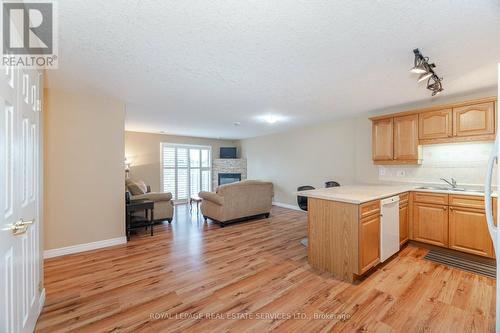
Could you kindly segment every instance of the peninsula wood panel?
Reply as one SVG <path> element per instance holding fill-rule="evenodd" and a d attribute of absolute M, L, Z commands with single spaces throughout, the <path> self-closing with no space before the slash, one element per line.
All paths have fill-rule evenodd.
<path fill-rule="evenodd" d="M 421 113 L 418 115 L 419 121 L 419 139 L 430 139 L 447 138 L 453 136 L 452 125 L 452 109 L 439 110 L 428 112 Z"/>
<path fill-rule="evenodd" d="M 396 117 L 393 119 L 394 135 L 393 143 L 394 145 L 394 160 L 407 160 L 414 161 L 419 159 L 418 122 L 418 115 L 407 115 L 409 116 Z"/>
<path fill-rule="evenodd" d="M 393 118 L 387 118 L 373 121 L 372 126 L 372 159 L 375 161 L 384 161 L 393 160 Z"/>
<path fill-rule="evenodd" d="M 485 211 L 480 209 L 467 208 L 461 207 L 449 207 L 449 248 L 460 251 L 482 256 L 493 257 L 493 244 L 490 237 L 487 226 Z"/>
<path fill-rule="evenodd" d="M 495 132 L 495 103 L 493 102 L 478 104 L 455 108 L 453 108 L 453 135 L 459 137 L 494 134 Z"/>
<path fill-rule="evenodd" d="M 359 233 L 359 270 L 356 274 L 362 274 L 380 262 L 380 214 L 376 214 L 360 220 Z"/>
<path fill-rule="evenodd" d="M 334 277 L 349 282 L 353 282 L 353 274 L 358 271 L 358 212 L 359 208 L 358 205 L 313 198 L 308 198 L 308 261 L 313 268 L 331 273 Z"/>
<path fill-rule="evenodd" d="M 413 206 L 413 238 L 414 240 L 439 246 L 448 247 L 448 206 L 431 204 L 425 203 L 415 202 Z"/>

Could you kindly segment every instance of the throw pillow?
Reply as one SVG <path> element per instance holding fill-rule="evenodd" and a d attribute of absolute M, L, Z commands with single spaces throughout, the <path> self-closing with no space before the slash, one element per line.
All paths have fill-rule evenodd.
<path fill-rule="evenodd" d="M 132 195 L 139 195 L 144 194 L 147 192 L 147 188 L 146 184 L 142 181 L 127 180 L 127 184 L 126 184 L 128 189 Z"/>

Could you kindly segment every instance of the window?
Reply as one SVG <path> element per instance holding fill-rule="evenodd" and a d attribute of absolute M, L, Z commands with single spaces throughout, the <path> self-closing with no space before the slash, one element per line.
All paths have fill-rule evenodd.
<path fill-rule="evenodd" d="M 191 196 L 196 196 L 201 191 L 211 191 L 211 147 L 205 146 L 181 145 L 177 144 L 161 143 L 161 149 L 162 171 L 161 177 L 163 191 L 172 193 L 173 199 L 177 201 L 186 201 Z"/>

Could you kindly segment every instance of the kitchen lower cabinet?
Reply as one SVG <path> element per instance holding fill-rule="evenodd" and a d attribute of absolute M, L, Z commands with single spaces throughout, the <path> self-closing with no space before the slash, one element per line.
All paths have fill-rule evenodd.
<path fill-rule="evenodd" d="M 417 241 L 434 245 L 446 247 L 448 246 L 448 206 L 442 205 L 423 203 L 416 202 L 413 206 L 413 239 Z"/>
<path fill-rule="evenodd" d="M 360 220 L 359 233 L 359 273 L 361 274 L 377 264 L 380 260 L 380 214 L 375 214 L 371 216 Z"/>
<path fill-rule="evenodd" d="M 488 231 L 485 213 L 483 209 L 478 209 L 458 207 L 449 207 L 449 248 L 460 251 L 477 255 L 489 257 L 494 257 L 494 251 L 492 242 Z"/>
<path fill-rule="evenodd" d="M 408 241 L 409 237 L 409 207 L 408 203 L 402 203 L 404 204 L 400 204 L 399 211 L 399 233 L 400 245 L 404 244 Z"/>

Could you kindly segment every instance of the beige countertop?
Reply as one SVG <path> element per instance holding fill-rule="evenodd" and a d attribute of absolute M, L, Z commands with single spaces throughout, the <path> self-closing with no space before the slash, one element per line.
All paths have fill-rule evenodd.
<path fill-rule="evenodd" d="M 459 195 L 465 195 L 484 196 L 484 192 L 472 191 L 455 191 L 444 189 L 422 189 L 415 185 L 368 185 L 361 184 L 357 185 L 349 185 L 337 187 L 327 188 L 296 192 L 296 194 L 302 196 L 327 200 L 358 204 L 374 200 L 390 197 L 404 192 L 413 191 L 454 194 Z M 496 197 L 496 191 L 491 195 Z"/>

